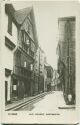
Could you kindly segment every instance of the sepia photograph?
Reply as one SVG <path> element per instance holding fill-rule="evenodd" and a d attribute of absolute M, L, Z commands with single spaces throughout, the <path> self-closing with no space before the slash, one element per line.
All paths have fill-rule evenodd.
<path fill-rule="evenodd" d="M 43 37 L 42 42 L 38 40 L 36 24 L 35 19 L 34 9 L 33 6 L 29 6 L 25 8 L 24 9 L 22 5 L 20 9 L 19 8 L 19 7 L 17 3 L 15 4 L 5 4 L 5 16 L 6 24 L 5 26 L 7 34 L 5 37 L 5 49 L 6 55 L 4 56 L 9 56 L 9 60 L 6 61 L 5 74 L 5 106 L 5 110 L 25 110 L 23 111 L 32 110 L 39 110 L 41 105 L 43 111 L 44 110 L 49 110 L 48 103 L 50 103 L 50 110 L 54 110 L 53 109 L 53 105 L 56 108 L 75 108 L 75 54 L 75 32 L 76 16 L 58 17 L 58 12 L 55 16 L 53 10 L 56 11 L 57 8 L 53 8 L 56 6 L 44 6 L 38 5 L 38 10 L 37 14 L 40 14 L 39 21 L 42 21 L 42 24 L 40 24 L 42 29 L 39 29 L 41 33 L 39 34 Z M 61 100 L 62 106 L 58 107 L 57 102 L 57 97 Z M 56 24 L 56 29 L 58 26 L 58 30 L 54 29 L 55 22 Z M 44 14 L 46 16 L 43 18 Z M 54 103 L 54 98 L 56 99 L 55 101 Z M 42 9 L 44 9 L 43 11 L 42 13 Z M 44 24 L 44 28 L 42 27 Z M 45 30 L 47 30 L 46 32 L 45 34 Z M 56 45 L 54 43 L 55 41 Z M 55 34 L 53 33 L 56 32 Z M 52 109 L 51 108 L 52 105 Z"/>
<path fill-rule="evenodd" d="M 78 40 L 77 34 L 78 30 L 78 24 L 80 21 L 80 6 L 78 2 L 69 2 L 61 1 L 63 2 L 55 1 L 13 1 L 11 2 L 3 2 L 2 9 L 2 40 L 1 44 L 2 56 L 2 64 L 3 72 L 2 79 L 4 91 L 3 92 L 4 98 L 2 103 L 4 104 L 4 110 L 8 117 L 12 115 L 16 116 L 16 112 L 19 113 L 28 112 L 30 117 L 37 116 L 41 116 L 61 117 L 66 120 L 65 113 L 69 116 L 66 118 L 70 121 L 67 122 L 72 123 L 73 121 L 77 122 L 76 117 L 76 107 L 77 103 L 76 98 L 76 70 L 76 44 Z M 3 119 L 7 119 L 6 115 Z M 72 118 L 68 117 L 72 115 Z"/>

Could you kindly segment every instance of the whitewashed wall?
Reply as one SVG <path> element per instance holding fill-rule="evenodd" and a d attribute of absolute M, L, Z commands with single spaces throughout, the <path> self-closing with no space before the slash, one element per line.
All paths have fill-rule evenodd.
<path fill-rule="evenodd" d="M 5 18 L 4 16 L 5 20 L 5 24 L 4 22 L 5 28 L 5 34 L 7 32 L 8 28 L 8 16 L 5 12 Z"/>
<path fill-rule="evenodd" d="M 9 69 L 12 70 L 13 70 L 13 51 L 11 51 L 8 47 L 4 46 L 4 55 L 5 53 L 4 58 L 5 56 L 4 61 L 4 67 Z"/>
<path fill-rule="evenodd" d="M 4 21 L 5 19 L 4 26 L 4 39 L 6 35 L 7 37 L 7 38 L 11 40 L 16 46 L 17 44 L 17 28 L 15 24 L 14 23 L 13 21 L 12 24 L 12 35 L 11 35 L 7 32 L 8 30 L 8 16 L 4 11 Z M 9 49 L 9 48 L 5 46 L 5 40 L 4 42 L 4 67 L 9 69 L 12 70 L 13 70 L 13 59 L 14 49 L 13 51 Z M 5 64 L 5 62 L 6 62 L 6 63 Z"/>
<path fill-rule="evenodd" d="M 16 25 L 12 22 L 12 36 L 14 40 L 15 41 L 13 41 L 16 46 L 17 44 L 17 37 L 18 39 L 17 34 L 17 29 Z"/>
<path fill-rule="evenodd" d="M 7 92 L 7 99 L 9 102 L 10 98 L 10 91 L 11 81 L 11 77 L 10 76 L 8 77 L 5 76 L 5 68 L 12 70 L 13 70 L 13 58 L 14 50 L 10 50 L 6 45 L 5 47 L 5 36 L 16 45 L 17 45 L 17 28 L 15 24 L 13 22 L 12 25 L 12 35 L 11 35 L 7 32 L 8 30 L 8 17 L 6 13 L 5 12 L 5 7 L 6 6 L 2 5 L 2 10 L 1 11 L 2 15 L 1 22 L 2 20 L 1 27 L 2 32 L 1 37 L 1 54 L 2 52 L 1 58 L 2 62 L 1 60 L 2 75 L 2 80 L 1 78 L 2 83 L 0 84 L 3 86 L 1 86 L 4 91 L 2 91 L 2 97 L 4 97 L 3 99 L 5 103 L 5 95 L 4 96 L 5 92 L 5 81 L 8 81 L 8 85 L 7 90 L 8 94 Z"/>

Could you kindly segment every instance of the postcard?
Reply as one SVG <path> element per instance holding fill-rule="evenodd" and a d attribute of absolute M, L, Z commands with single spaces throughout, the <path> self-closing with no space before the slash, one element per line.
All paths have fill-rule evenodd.
<path fill-rule="evenodd" d="M 1 17 L 0 21 L 1 26 L 0 43 L 0 56 L 1 64 L 0 62 L 1 72 L 0 78 L 1 86 L 1 124 L 27 124 L 31 123 L 46 124 L 79 124 L 80 111 L 80 75 L 79 77 L 80 70 L 79 66 L 80 62 L 80 3 L 76 1 L 18 1 L 1 1 Z"/>

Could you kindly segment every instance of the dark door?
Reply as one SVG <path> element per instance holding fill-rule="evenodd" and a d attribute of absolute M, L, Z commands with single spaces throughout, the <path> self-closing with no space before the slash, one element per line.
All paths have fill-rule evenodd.
<path fill-rule="evenodd" d="M 9 82 L 5 81 L 5 103 L 7 103 L 7 93 L 8 83 Z"/>

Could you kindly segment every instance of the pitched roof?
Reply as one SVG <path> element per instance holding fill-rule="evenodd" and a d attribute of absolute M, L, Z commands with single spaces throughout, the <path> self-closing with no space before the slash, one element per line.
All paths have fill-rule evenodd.
<path fill-rule="evenodd" d="M 11 14 L 13 16 L 11 17 L 15 17 L 14 18 L 18 24 L 22 24 L 28 14 L 31 12 L 32 8 L 33 7 L 29 7 L 22 9 L 16 11 L 13 6 L 12 4 L 5 4 L 5 8 L 6 12 Z"/>
<path fill-rule="evenodd" d="M 22 24 L 26 17 L 31 11 L 32 7 L 28 7 L 20 10 L 15 11 L 14 16 L 15 14 L 15 18 L 18 24 Z"/>
<path fill-rule="evenodd" d="M 15 10 L 12 4 L 5 4 L 5 11 L 10 17 L 11 15 L 11 17 L 15 23 L 17 26 L 18 24 L 14 15 L 15 14 Z"/>

